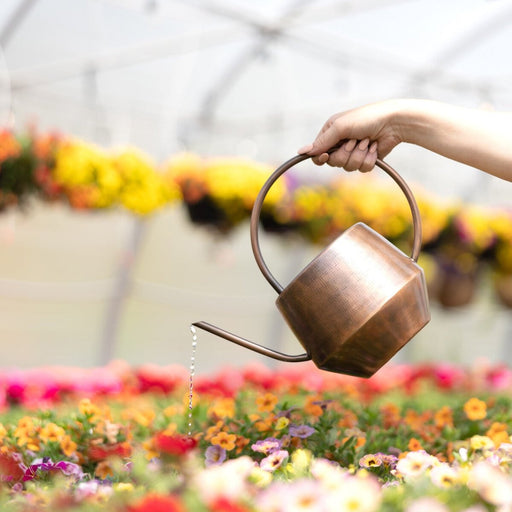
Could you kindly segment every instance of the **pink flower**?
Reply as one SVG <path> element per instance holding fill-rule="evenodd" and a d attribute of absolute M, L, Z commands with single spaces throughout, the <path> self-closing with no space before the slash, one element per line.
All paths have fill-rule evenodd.
<path fill-rule="evenodd" d="M 263 470 L 272 472 L 279 468 L 287 459 L 289 454 L 286 450 L 276 450 L 271 453 L 265 458 L 261 461 L 260 466 Z"/>
<path fill-rule="evenodd" d="M 226 450 L 218 445 L 212 445 L 207 448 L 205 452 L 205 463 L 206 467 L 210 467 L 216 465 L 222 464 L 226 458 Z"/>
<path fill-rule="evenodd" d="M 309 437 L 317 431 L 312 427 L 307 425 L 291 425 L 289 428 L 289 433 L 292 437 L 296 437 L 304 439 Z"/>
<path fill-rule="evenodd" d="M 282 444 L 280 440 L 275 438 L 270 437 L 263 440 L 258 441 L 251 446 L 252 450 L 257 452 L 266 454 L 267 455 L 271 453 L 280 449 Z"/>

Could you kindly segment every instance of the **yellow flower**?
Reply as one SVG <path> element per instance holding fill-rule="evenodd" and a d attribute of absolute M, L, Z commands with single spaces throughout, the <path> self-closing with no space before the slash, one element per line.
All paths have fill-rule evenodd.
<path fill-rule="evenodd" d="M 173 404 L 174 405 L 170 405 L 163 410 L 163 414 L 167 417 L 169 418 L 183 413 L 183 408 L 181 405 Z M 187 407 L 188 405 L 188 394 L 187 396 Z"/>
<path fill-rule="evenodd" d="M 278 397 L 271 393 L 267 393 L 261 396 L 256 399 L 257 409 L 260 412 L 269 412 L 273 411 L 278 402 Z"/>
<path fill-rule="evenodd" d="M 65 433 L 64 429 L 54 423 L 49 423 L 41 429 L 39 435 L 40 439 L 45 443 L 52 442 L 59 442 Z"/>
<path fill-rule="evenodd" d="M 175 423 L 170 423 L 163 432 L 163 435 L 171 436 L 174 435 L 177 431 L 177 424 Z"/>
<path fill-rule="evenodd" d="M 259 466 L 255 466 L 251 471 L 249 478 L 251 482 L 258 487 L 262 488 L 267 487 L 271 483 L 273 479 L 272 472 L 265 470 L 261 469 Z"/>
<path fill-rule="evenodd" d="M 33 418 L 26 416 L 20 419 L 14 432 L 14 436 L 17 440 L 17 445 L 21 447 L 25 446 L 29 449 L 33 451 L 39 451 L 39 440 L 37 434 L 37 427 L 35 426 Z"/>
<path fill-rule="evenodd" d="M 25 446 L 28 449 L 34 451 L 39 451 L 40 449 L 39 443 L 39 439 L 35 437 L 32 437 L 22 433 L 20 433 L 20 434 L 17 438 L 17 446 L 21 447 Z"/>
<path fill-rule="evenodd" d="M 490 437 L 478 435 L 475 435 L 471 437 L 470 442 L 470 447 L 474 450 L 479 450 L 490 449 L 494 448 L 494 443 Z"/>
<path fill-rule="evenodd" d="M 0 442 L 4 441 L 3 440 L 7 435 L 7 431 L 3 424 L 0 423 Z"/>
<path fill-rule="evenodd" d="M 117 492 L 131 492 L 135 489 L 134 488 L 133 484 L 128 482 L 119 482 L 113 484 L 113 489 Z"/>
<path fill-rule="evenodd" d="M 277 430 L 282 430 L 288 426 L 290 422 L 291 421 L 287 418 L 283 416 L 281 417 L 279 417 L 276 423 L 275 428 Z"/>
<path fill-rule="evenodd" d="M 122 415 L 123 419 L 128 420 L 132 420 L 136 423 L 142 426 L 146 427 L 151 425 L 155 418 L 156 414 L 152 408 L 146 407 L 141 407 L 139 408 L 133 407 L 123 410 Z"/>
<path fill-rule="evenodd" d="M 80 413 L 88 417 L 88 418 L 91 423 L 95 423 L 99 421 L 101 417 L 101 409 L 97 406 L 93 404 L 89 398 L 83 398 L 79 403 L 79 409 Z"/>
<path fill-rule="evenodd" d="M 146 452 L 145 456 L 147 460 L 150 460 L 159 456 L 160 454 L 158 450 L 157 450 L 155 446 L 154 440 L 155 439 L 151 438 L 150 439 L 143 442 L 142 445 L 144 449 Z"/>
<path fill-rule="evenodd" d="M 211 444 L 219 446 L 227 451 L 234 449 L 236 445 L 236 440 L 237 436 L 234 434 L 229 434 L 225 432 L 220 432 L 211 439 Z"/>
<path fill-rule="evenodd" d="M 171 201 L 178 199 L 181 195 L 177 185 L 169 181 L 164 179 L 163 175 L 157 172 L 153 163 L 148 156 L 135 149 L 131 148 L 113 157 L 113 164 L 122 177 L 122 187 L 120 191 L 120 199 L 122 204 L 128 209 L 142 215 L 148 214 L 161 207 Z"/>
<path fill-rule="evenodd" d="M 464 405 L 464 411 L 468 419 L 473 420 L 478 420 L 486 418 L 487 412 L 486 407 L 486 403 L 481 400 L 477 398 L 473 397 L 467 401 Z"/>
<path fill-rule="evenodd" d="M 305 474 L 311 463 L 313 458 L 312 452 L 308 450 L 302 449 L 297 449 L 292 453 L 291 458 L 291 465 L 293 469 L 294 474 L 299 475 Z"/>
<path fill-rule="evenodd" d="M 18 431 L 30 432 L 34 432 L 35 430 L 34 419 L 28 416 L 26 416 L 21 418 L 18 422 L 17 427 L 14 434 L 16 437 Z"/>

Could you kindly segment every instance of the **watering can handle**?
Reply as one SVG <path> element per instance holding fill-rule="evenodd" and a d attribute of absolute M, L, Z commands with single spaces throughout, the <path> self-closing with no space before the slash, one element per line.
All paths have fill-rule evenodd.
<path fill-rule="evenodd" d="M 250 226 L 251 244 L 254 256 L 261 271 L 272 287 L 280 294 L 284 289 L 271 273 L 262 256 L 259 243 L 259 233 L 258 229 L 261 210 L 265 197 L 272 186 L 279 177 L 292 167 L 310 157 L 310 155 L 302 154 L 293 157 L 278 167 L 268 179 L 261 189 L 257 197 L 252 210 Z M 403 179 L 390 165 L 377 158 L 376 165 L 386 172 L 398 185 L 404 193 L 406 197 L 412 213 L 414 236 L 411 259 L 417 262 L 421 248 L 422 240 L 421 219 L 418 207 L 411 190 Z M 338 148 L 332 148 L 329 152 L 333 151 Z"/>

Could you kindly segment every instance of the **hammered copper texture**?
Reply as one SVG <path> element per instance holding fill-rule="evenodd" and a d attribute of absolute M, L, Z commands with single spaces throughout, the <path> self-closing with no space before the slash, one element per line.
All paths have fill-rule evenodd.
<path fill-rule="evenodd" d="M 421 268 L 413 261 L 380 235 L 364 224 L 358 223 L 347 230 L 308 265 L 281 293 L 275 302 L 292 330 L 318 367 L 330 371 L 366 377 L 372 375 L 415 335 L 430 319 L 424 276 Z"/>

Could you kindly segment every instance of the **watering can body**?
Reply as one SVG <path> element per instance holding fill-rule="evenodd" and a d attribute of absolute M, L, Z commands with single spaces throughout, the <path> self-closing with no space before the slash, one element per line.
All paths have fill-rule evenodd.
<path fill-rule="evenodd" d="M 404 346 L 430 319 L 424 274 L 419 266 L 387 240 L 363 223 L 357 223 L 343 233 L 310 263 L 278 296 L 276 304 L 288 324 L 315 364 L 321 369 L 363 377 L 370 377 Z"/>
<path fill-rule="evenodd" d="M 284 354 L 262 346 L 206 322 L 197 322 L 193 325 L 240 345 L 275 359 L 291 362 L 311 360 L 322 370 L 368 378 L 387 362 L 429 322 L 430 316 L 426 286 L 423 270 L 416 263 L 421 245 L 421 223 L 418 209 L 411 191 L 399 175 L 387 164 L 378 160 L 377 165 L 383 169 L 396 181 L 407 197 L 413 216 L 414 238 L 412 257 L 408 256 L 364 223 L 357 223 L 345 231 L 325 249 L 284 288 L 274 278 L 263 259 L 259 246 L 258 228 L 261 206 L 270 187 L 284 172 L 308 156 L 300 155 L 287 161 L 275 171 L 262 188 L 255 203 L 251 218 L 251 243 L 256 261 L 263 274 L 278 294 L 276 305 L 306 352 L 299 355 Z"/>

